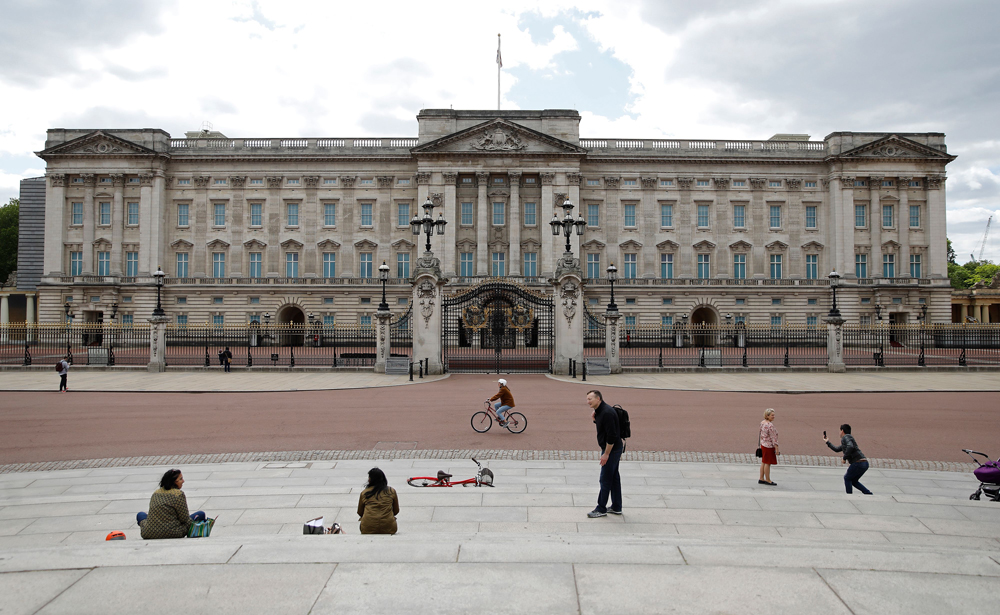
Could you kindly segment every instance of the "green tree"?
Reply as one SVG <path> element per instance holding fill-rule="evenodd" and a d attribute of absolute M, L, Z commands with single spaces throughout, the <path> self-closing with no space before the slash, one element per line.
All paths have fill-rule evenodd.
<path fill-rule="evenodd" d="M 957 264 L 956 259 L 956 253 L 950 240 L 951 239 L 947 239 L 947 262 L 950 264 Z"/>
<path fill-rule="evenodd" d="M 19 215 L 19 199 L 11 198 L 8 204 L 0 207 L 0 285 L 5 284 L 10 273 L 16 270 L 17 265 Z"/>
<path fill-rule="evenodd" d="M 1000 269 L 1000 265 L 996 265 L 989 261 L 978 261 L 971 275 L 967 280 L 968 287 L 972 287 L 976 283 L 981 281 L 989 284 Z"/>

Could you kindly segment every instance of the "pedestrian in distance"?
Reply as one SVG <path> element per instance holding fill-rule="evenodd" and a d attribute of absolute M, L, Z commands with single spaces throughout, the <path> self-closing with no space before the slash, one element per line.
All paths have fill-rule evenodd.
<path fill-rule="evenodd" d="M 851 427 L 848 423 L 840 426 L 841 446 L 835 446 L 828 440 L 825 430 L 823 434 L 823 439 L 831 450 L 843 453 L 842 463 L 850 464 L 844 476 L 844 480 L 847 494 L 853 494 L 853 487 L 857 487 L 864 495 L 872 495 L 872 492 L 859 482 L 860 478 L 864 475 L 869 468 L 869 463 L 860 449 L 851 433 Z"/>
<path fill-rule="evenodd" d="M 596 426 L 598 444 L 602 452 L 601 458 L 600 489 L 597 506 L 594 510 L 588 513 L 589 518 L 605 517 L 608 513 L 622 515 L 622 502 L 621 479 L 619 469 L 621 456 L 624 448 L 620 433 L 620 427 L 617 411 L 605 402 L 600 391 L 592 390 L 587 393 L 587 402 L 593 411 L 591 416 Z M 607 507 L 609 495 L 611 500 L 611 508 Z"/>
<path fill-rule="evenodd" d="M 227 346 L 224 351 L 220 353 L 220 357 L 224 366 L 224 371 L 228 373 L 231 371 L 231 365 L 233 356 L 231 352 L 229 347 Z"/>
<path fill-rule="evenodd" d="M 68 392 L 67 380 L 68 378 L 68 372 L 70 365 L 69 360 L 68 355 L 56 363 L 56 368 L 60 378 L 59 392 L 61 393 Z"/>
<path fill-rule="evenodd" d="M 360 533 L 365 534 L 395 534 L 397 530 L 396 516 L 399 512 L 398 496 L 395 490 L 387 484 L 387 478 L 381 469 L 375 467 L 368 472 L 368 481 L 364 489 L 360 494 L 357 512 L 360 518 Z"/>
<path fill-rule="evenodd" d="M 506 379 L 501 379 L 497 380 L 499 391 L 487 401 L 494 402 L 494 407 L 496 411 L 499 424 L 500 427 L 506 427 L 506 421 L 504 418 L 504 412 L 509 410 L 515 407 L 514 399 L 508 387 Z"/>
<path fill-rule="evenodd" d="M 773 423 L 775 416 L 775 412 L 773 408 L 769 408 L 764 411 L 764 419 L 760 424 L 760 431 L 759 444 L 762 453 L 760 470 L 758 483 L 771 486 L 776 486 L 776 483 L 771 481 L 770 474 L 770 467 L 777 464 L 777 456 L 780 455 L 777 430 Z"/>
<path fill-rule="evenodd" d="M 183 538 L 187 536 L 191 525 L 196 522 L 206 521 L 206 515 L 202 510 L 189 515 L 186 497 L 182 489 L 185 480 L 180 469 L 172 469 L 165 472 L 160 481 L 159 487 L 151 496 L 148 513 L 144 512 L 137 513 L 137 523 L 141 530 L 141 538 L 146 539 L 160 539 Z"/>

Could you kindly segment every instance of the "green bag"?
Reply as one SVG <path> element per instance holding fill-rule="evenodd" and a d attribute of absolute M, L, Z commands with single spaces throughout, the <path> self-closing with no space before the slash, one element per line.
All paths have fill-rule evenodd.
<path fill-rule="evenodd" d="M 209 537 L 213 526 L 216 520 L 217 519 L 206 519 L 205 521 L 195 522 L 189 527 L 187 538 Z"/>

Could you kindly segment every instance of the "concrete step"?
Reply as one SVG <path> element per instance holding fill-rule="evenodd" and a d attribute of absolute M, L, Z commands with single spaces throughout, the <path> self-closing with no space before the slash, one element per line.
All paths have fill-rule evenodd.
<path fill-rule="evenodd" d="M 586 366 L 587 374 L 599 376 L 610 375 L 610 361 L 606 358 L 586 358 Z"/>

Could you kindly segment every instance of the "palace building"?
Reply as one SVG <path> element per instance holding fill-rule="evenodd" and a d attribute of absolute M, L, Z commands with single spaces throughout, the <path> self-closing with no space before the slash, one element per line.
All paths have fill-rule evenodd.
<path fill-rule="evenodd" d="M 817 325 L 830 308 L 829 272 L 842 274 L 837 303 L 848 322 L 872 322 L 877 313 L 893 322 L 917 322 L 925 305 L 929 322 L 951 321 L 951 295 L 946 266 L 945 166 L 951 161 L 942 133 L 835 132 L 817 142 L 804 135 L 777 135 L 767 140 L 580 138 L 580 115 L 574 110 L 474 111 L 429 109 L 419 112 L 417 137 L 369 138 L 233 138 L 208 130 L 176 138 L 158 129 L 112 130 L 50 129 L 40 157 L 46 161 L 43 256 L 35 290 L 39 322 L 63 322 L 68 302 L 77 322 L 109 321 L 114 304 L 119 322 L 145 322 L 157 303 L 153 271 L 164 270 L 163 309 L 174 324 L 241 324 L 272 314 L 275 322 L 370 323 L 381 295 L 378 266 L 390 265 L 389 302 L 393 311 L 406 310 L 412 294 L 409 278 L 426 240 L 412 233 L 410 223 L 428 198 L 448 223 L 431 244 L 452 293 L 488 277 L 506 277 L 546 294 L 567 239 L 552 234 L 549 223 L 567 199 L 586 223 L 583 235 L 570 237 L 584 277 L 584 297 L 591 312 L 603 311 L 611 296 L 605 270 L 613 262 L 620 278 L 614 292 L 626 326 L 669 325 L 687 317 L 692 322 L 788 325 Z"/>

